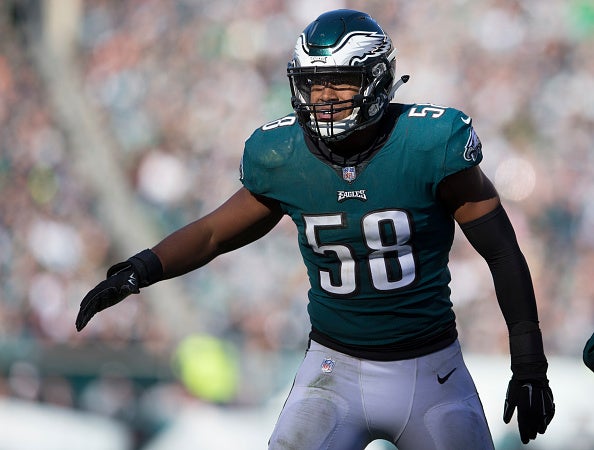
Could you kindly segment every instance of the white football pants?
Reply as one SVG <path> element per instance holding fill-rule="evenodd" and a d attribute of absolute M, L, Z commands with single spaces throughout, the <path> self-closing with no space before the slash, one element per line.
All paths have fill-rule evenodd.
<path fill-rule="evenodd" d="M 463 359 L 458 341 L 438 352 L 417 358 L 398 361 L 373 361 L 352 357 L 330 349 L 313 341 L 296 375 L 294 383 L 269 442 L 269 450 L 363 450 L 372 440 L 385 439 L 394 443 L 399 450 L 493 450 L 494 446 L 478 394 Z"/>

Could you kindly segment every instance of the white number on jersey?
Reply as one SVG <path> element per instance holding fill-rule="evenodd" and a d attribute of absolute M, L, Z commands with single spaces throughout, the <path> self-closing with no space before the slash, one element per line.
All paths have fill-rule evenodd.
<path fill-rule="evenodd" d="M 416 268 L 415 259 L 412 252 L 412 247 L 409 243 L 411 235 L 411 227 L 408 214 L 401 210 L 389 210 L 369 213 L 363 218 L 362 225 L 363 240 L 368 249 L 367 262 L 371 276 L 371 280 L 374 288 L 381 291 L 400 289 L 413 283 L 416 278 Z M 319 241 L 319 232 L 321 228 L 333 229 L 345 227 L 343 214 L 333 214 L 329 215 L 304 215 L 306 239 L 314 252 L 322 255 L 331 252 L 335 254 L 339 262 L 340 280 L 332 280 L 330 271 L 320 268 L 320 283 L 323 290 L 329 293 L 337 295 L 347 295 L 356 291 L 358 287 L 357 269 L 352 250 L 349 246 L 342 244 L 323 243 Z M 391 227 L 395 236 L 395 243 L 386 243 L 383 238 L 381 230 L 385 227 Z M 394 276 L 394 270 L 389 270 L 395 262 L 398 267 L 398 276 Z"/>

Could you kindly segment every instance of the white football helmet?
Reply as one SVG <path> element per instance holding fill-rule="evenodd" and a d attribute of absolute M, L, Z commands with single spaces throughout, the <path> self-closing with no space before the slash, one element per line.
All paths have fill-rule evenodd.
<path fill-rule="evenodd" d="M 300 123 L 307 134 L 325 141 L 334 141 L 342 139 L 356 130 L 364 128 L 378 121 L 383 114 L 394 93 L 395 63 L 396 52 L 389 37 L 381 28 L 373 18 L 364 12 L 342 9 L 322 14 L 304 30 L 297 40 L 293 57 L 288 64 L 287 72 L 290 82 L 292 97 L 291 102 Z M 359 92 L 349 101 L 331 101 L 320 103 L 312 103 L 310 97 L 311 85 L 328 83 L 333 84 L 343 83 L 360 86 Z M 316 119 L 316 112 L 336 113 L 345 110 L 352 110 L 351 114 L 343 120 L 324 121 Z"/>

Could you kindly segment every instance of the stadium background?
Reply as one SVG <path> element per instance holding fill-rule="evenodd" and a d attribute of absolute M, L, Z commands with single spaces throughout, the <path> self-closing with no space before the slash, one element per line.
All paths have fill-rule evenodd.
<path fill-rule="evenodd" d="M 500 419 L 508 376 L 507 338 L 486 265 L 458 235 L 452 253 L 453 297 L 462 344 L 482 397 L 498 450 L 531 449 L 594 450 L 594 376 L 581 363 L 581 348 L 594 329 L 594 93 L 594 3 L 590 0 L 462 0 L 442 1 L 283 0 L 170 0 L 4 0 L 0 6 L 0 424 L 0 449 L 91 449 L 104 450 L 263 449 L 307 342 L 306 277 L 295 245 L 293 225 L 285 221 L 262 241 L 218 259 L 200 271 L 159 284 L 96 317 L 83 333 L 75 333 L 74 322 L 80 300 L 113 263 L 153 244 L 169 232 L 211 210 L 240 186 L 237 173 L 243 142 L 255 127 L 291 111 L 285 67 L 298 33 L 323 10 L 344 7 L 365 10 L 380 21 L 399 49 L 398 74 L 411 74 L 411 81 L 397 92 L 397 101 L 434 103 L 456 107 L 471 115 L 484 146 L 484 170 L 496 182 L 532 270 L 558 413 L 545 436 L 522 448 L 514 421 L 506 427 Z M 394 448 L 376 442 L 368 448 Z"/>

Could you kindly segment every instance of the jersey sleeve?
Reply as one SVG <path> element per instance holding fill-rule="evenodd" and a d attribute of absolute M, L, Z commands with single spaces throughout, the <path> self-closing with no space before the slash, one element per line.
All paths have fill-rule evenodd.
<path fill-rule="evenodd" d="M 240 180 L 246 189 L 255 194 L 264 195 L 268 189 L 266 186 L 267 177 L 262 176 L 262 168 L 258 161 L 258 149 L 261 144 L 257 143 L 261 140 L 259 137 L 259 131 L 257 130 L 245 141 L 244 150 L 240 164 Z"/>
<path fill-rule="evenodd" d="M 441 178 L 442 179 L 452 174 L 477 165 L 482 161 L 482 145 L 480 140 L 472 125 L 472 119 L 460 111 L 456 110 L 451 110 L 453 114 L 451 125 L 451 131 L 447 143 Z"/>
<path fill-rule="evenodd" d="M 240 166 L 240 180 L 246 189 L 255 194 L 273 198 L 277 198 L 279 193 L 283 188 L 283 180 L 286 176 L 287 166 L 291 166 L 295 143 L 301 135 L 299 126 L 294 115 L 290 115 L 268 123 L 254 131 L 250 137 L 246 140 Z"/>

